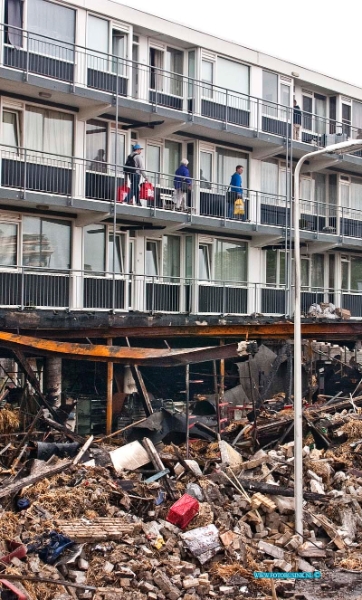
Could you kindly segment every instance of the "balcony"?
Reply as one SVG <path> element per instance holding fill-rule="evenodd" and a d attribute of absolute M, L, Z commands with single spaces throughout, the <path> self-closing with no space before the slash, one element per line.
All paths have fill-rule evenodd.
<path fill-rule="evenodd" d="M 5 199 L 7 190 L 15 190 L 30 202 L 35 191 L 34 201 L 39 202 L 39 194 L 43 194 L 45 205 L 53 195 L 53 204 L 71 207 L 75 200 L 83 202 L 81 208 L 99 211 L 99 205 L 104 203 L 104 210 L 108 212 L 111 204 L 117 203 L 117 214 L 135 215 L 163 220 L 184 221 L 186 216 L 189 223 L 203 224 L 201 218 L 206 219 L 205 226 L 218 229 L 222 224 L 259 237 L 272 227 L 282 237 L 286 228 L 290 228 L 291 218 L 290 206 L 285 196 L 244 188 L 243 193 L 243 205 L 238 206 L 237 194 L 231 193 L 228 185 L 190 178 L 191 186 L 185 184 L 184 189 L 176 192 L 174 188 L 174 174 L 146 171 L 149 186 L 140 185 L 140 206 L 135 206 L 135 197 L 129 204 L 124 202 L 130 189 L 130 178 L 125 179 L 122 166 L 110 163 L 42 152 L 24 148 L 0 146 L 0 192 Z M 362 236 L 362 210 L 314 201 L 301 198 L 301 215 L 299 225 L 303 240 L 326 240 L 325 236 L 332 236 L 337 244 L 351 239 L 360 240 Z M 56 196 L 66 198 L 66 201 L 56 200 Z"/>
<path fill-rule="evenodd" d="M 250 131 L 258 135 L 249 138 L 250 144 L 254 143 L 259 134 L 284 138 L 292 136 L 293 122 L 293 108 L 277 104 L 252 96 L 187 77 L 180 73 L 174 73 L 149 65 L 124 59 L 114 55 L 91 51 L 78 45 L 56 42 L 48 37 L 19 30 L 19 48 L 4 42 L 1 55 L 1 67 L 23 73 L 18 83 L 20 87 L 27 84 L 30 75 L 42 78 L 42 84 L 46 89 L 48 79 L 50 89 L 57 90 L 52 81 L 62 82 L 67 85 L 60 90 L 69 98 L 69 83 L 73 92 L 72 103 L 79 93 L 83 98 L 84 90 L 97 91 L 118 97 L 120 108 L 126 110 L 129 116 L 139 109 L 141 118 L 144 104 L 151 105 L 154 113 L 160 107 L 170 110 L 169 117 L 174 118 L 179 114 L 180 121 L 188 121 L 191 126 L 195 116 L 206 119 L 205 123 L 216 122 L 224 128 L 233 127 Z M 359 136 L 362 132 L 348 123 L 302 111 L 301 120 L 300 143 L 320 147 Z M 125 109 L 123 105 L 124 99 L 134 102 Z M 2 25 L 3 39 L 6 26 Z M 362 157 L 361 150 L 354 155 Z"/>
<path fill-rule="evenodd" d="M 124 312 L 135 311 L 148 314 L 158 313 L 233 316 L 249 315 L 255 312 L 270 316 L 281 316 L 293 312 L 293 294 L 284 285 L 276 286 L 267 284 L 236 281 L 206 280 L 164 276 L 150 276 L 143 274 L 117 274 L 114 277 L 112 272 L 97 273 L 73 270 L 56 271 L 48 267 L 22 266 L 15 266 L 0 269 L 0 307 L 24 310 L 45 309 L 68 310 L 107 311 Z M 312 303 L 331 302 L 337 306 L 351 311 L 352 318 L 362 319 L 362 292 L 358 290 L 341 290 L 322 288 L 303 288 L 302 290 L 302 310 L 306 315 Z"/>

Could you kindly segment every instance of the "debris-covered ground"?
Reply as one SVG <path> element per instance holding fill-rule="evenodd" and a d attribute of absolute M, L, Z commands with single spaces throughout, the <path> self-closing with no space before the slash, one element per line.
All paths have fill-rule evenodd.
<path fill-rule="evenodd" d="M 253 453 L 249 447 L 256 442 L 246 419 L 229 424 L 222 441 L 191 440 L 189 460 L 184 446 L 158 444 L 157 449 L 148 439 L 129 443 L 120 439 L 101 443 L 91 439 L 87 442 L 88 449 L 67 439 L 49 425 L 26 450 L 16 469 L 6 468 L 6 457 L 14 458 L 20 450 L 14 434 L 20 425 L 16 410 L 1 409 L 2 451 L 0 528 L 3 599 L 20 598 L 34 600 L 64 600 L 71 598 L 102 600 L 160 600 L 229 598 L 355 598 L 362 597 L 362 417 L 357 396 L 352 402 L 340 399 L 328 405 L 317 405 L 305 410 L 304 481 L 304 528 L 302 540 L 294 531 L 293 473 L 294 445 L 285 434 L 293 415 L 289 409 L 274 413 L 263 412 L 258 417 L 260 440 L 268 436 L 268 446 Z M 253 572 L 305 572 L 313 574 L 313 580 L 297 582 L 293 580 L 273 581 L 255 578 Z M 48 450 L 53 450 L 48 461 L 35 458 Z"/>

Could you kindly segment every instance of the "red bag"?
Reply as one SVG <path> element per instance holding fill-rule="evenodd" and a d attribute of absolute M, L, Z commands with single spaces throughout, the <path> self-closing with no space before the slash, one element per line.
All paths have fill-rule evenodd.
<path fill-rule="evenodd" d="M 128 194 L 130 190 L 130 188 L 125 185 L 118 187 L 117 192 L 117 202 L 124 202 L 124 201 Z"/>
<path fill-rule="evenodd" d="M 152 183 L 148 182 L 143 182 L 140 187 L 140 199 L 143 200 L 153 201 L 154 199 L 154 187 Z"/>
<path fill-rule="evenodd" d="M 199 504 L 197 500 L 193 497 L 185 493 L 180 499 L 176 501 L 170 509 L 166 518 L 167 521 L 173 524 L 178 526 L 182 529 L 185 529 L 194 517 L 199 511 Z"/>

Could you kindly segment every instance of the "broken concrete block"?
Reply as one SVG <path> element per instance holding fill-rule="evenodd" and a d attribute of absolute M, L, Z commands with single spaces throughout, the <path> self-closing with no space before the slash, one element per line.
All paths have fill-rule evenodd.
<path fill-rule="evenodd" d="M 202 472 L 198 464 L 195 460 L 187 459 L 186 458 L 185 462 L 190 468 L 193 474 L 197 477 L 202 477 Z M 179 463 L 177 463 L 174 468 L 175 475 L 178 476 L 184 472 L 185 468 Z"/>
<path fill-rule="evenodd" d="M 298 558 L 297 561 L 297 566 L 300 571 L 309 572 L 314 572 L 315 570 L 315 569 L 312 565 L 302 558 Z"/>
<path fill-rule="evenodd" d="M 222 440 L 219 443 L 220 452 L 221 456 L 221 461 L 223 465 L 228 466 L 232 469 L 237 468 L 241 466 L 243 462 L 241 455 L 231 446 L 226 442 Z"/>
<path fill-rule="evenodd" d="M 321 494 L 325 494 L 325 492 L 324 485 L 314 479 L 313 478 L 310 482 L 310 486 L 311 492 Z"/>
<path fill-rule="evenodd" d="M 307 541 L 302 544 L 297 550 L 299 555 L 303 558 L 325 558 L 326 556 L 326 552 L 324 548 L 323 547 L 319 547 L 315 544 L 317 543 L 312 543 Z"/>
<path fill-rule="evenodd" d="M 277 496 L 273 496 L 273 500 L 280 514 L 290 514 L 294 512 L 294 498 L 292 497 Z"/>
<path fill-rule="evenodd" d="M 265 542 L 261 539 L 258 544 L 258 549 L 267 554 L 274 557 L 274 558 L 284 560 L 285 555 L 283 550 L 272 544 Z"/>
<path fill-rule="evenodd" d="M 165 593 L 170 600 L 179 600 L 180 596 L 180 592 L 177 587 L 173 585 L 168 576 L 160 570 L 156 570 L 153 575 L 153 580 L 155 584 L 161 591 Z"/>
<path fill-rule="evenodd" d="M 184 589 L 196 588 L 199 584 L 199 579 L 197 578 L 185 578 L 182 584 Z"/>
<path fill-rule="evenodd" d="M 292 569 L 292 564 L 289 563 L 284 560 L 279 559 L 275 559 L 277 560 L 274 560 L 274 565 L 275 567 L 280 569 L 285 572 L 290 572 Z"/>

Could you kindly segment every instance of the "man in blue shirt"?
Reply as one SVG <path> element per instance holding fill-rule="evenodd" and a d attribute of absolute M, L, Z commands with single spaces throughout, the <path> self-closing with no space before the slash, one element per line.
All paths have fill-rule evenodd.
<path fill-rule="evenodd" d="M 243 165 L 237 165 L 234 173 L 231 178 L 229 189 L 227 196 L 228 209 L 227 214 L 228 218 L 232 219 L 235 218 L 234 213 L 234 208 L 235 202 L 238 198 L 243 199 L 242 175 L 243 171 Z M 242 220 L 245 220 L 245 213 L 242 217 Z"/>

